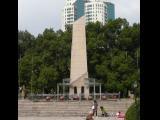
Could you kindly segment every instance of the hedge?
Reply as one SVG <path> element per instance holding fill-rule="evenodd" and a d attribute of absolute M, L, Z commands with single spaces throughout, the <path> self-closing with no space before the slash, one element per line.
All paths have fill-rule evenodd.
<path fill-rule="evenodd" d="M 126 115 L 125 120 L 140 120 L 140 101 L 137 101 L 137 104 L 135 103 L 132 104 L 128 109 L 126 113 Z"/>

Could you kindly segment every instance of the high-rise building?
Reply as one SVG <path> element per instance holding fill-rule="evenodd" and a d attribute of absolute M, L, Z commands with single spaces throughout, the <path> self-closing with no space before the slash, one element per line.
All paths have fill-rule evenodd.
<path fill-rule="evenodd" d="M 108 0 L 66 0 L 66 3 L 63 12 L 62 24 L 62 28 L 63 32 L 65 29 L 65 25 L 72 25 L 74 21 L 81 17 L 81 16 L 85 15 L 85 21 L 86 23 L 90 22 L 94 22 L 98 21 L 102 23 L 103 25 L 110 19 L 115 19 L 115 11 L 114 4 L 109 2 L 106 1 Z"/>
<path fill-rule="evenodd" d="M 76 0 L 75 4 L 74 2 L 75 14 L 75 20 L 76 20 L 82 16 L 84 15 L 85 11 L 84 12 L 85 8 L 84 10 L 85 5 L 84 7 L 85 3 L 85 1 L 83 0 Z"/>
<path fill-rule="evenodd" d="M 106 22 L 107 21 L 110 19 L 115 19 L 114 10 L 114 4 L 109 2 L 107 2 L 104 0 L 90 0 L 89 2 L 85 3 L 85 11 L 86 23 L 90 22 L 94 22 L 98 21 L 102 23 L 104 25 Z"/>
<path fill-rule="evenodd" d="M 68 25 L 73 24 L 74 20 L 75 22 L 75 11 L 74 4 L 76 0 L 66 0 L 65 3 L 64 10 L 63 8 L 62 15 L 62 28 L 63 32 L 65 29 L 65 25 Z"/>
<path fill-rule="evenodd" d="M 106 9 L 107 17 L 108 21 L 110 19 L 114 20 L 115 18 L 115 8 L 113 3 L 108 2 L 104 3 L 106 4 Z"/>

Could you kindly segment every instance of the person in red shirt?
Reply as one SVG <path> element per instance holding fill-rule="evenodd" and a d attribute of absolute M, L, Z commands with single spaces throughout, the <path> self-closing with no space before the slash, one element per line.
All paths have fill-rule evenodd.
<path fill-rule="evenodd" d="M 117 118 L 125 118 L 125 114 L 124 114 L 119 111 L 116 115 Z"/>

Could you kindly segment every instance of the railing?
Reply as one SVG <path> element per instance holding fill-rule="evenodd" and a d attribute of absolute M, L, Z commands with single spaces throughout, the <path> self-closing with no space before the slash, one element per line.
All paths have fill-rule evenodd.
<path fill-rule="evenodd" d="M 51 101 L 56 100 L 56 98 L 55 94 L 29 94 L 27 98 L 31 100 L 36 102 L 37 101 Z"/>
<path fill-rule="evenodd" d="M 93 93 L 91 94 L 89 94 L 89 98 L 90 100 L 94 98 L 94 94 L 96 99 L 105 100 L 115 100 L 120 99 L 120 94 L 118 93 L 101 93 L 101 96 L 100 93 L 94 93 L 96 94 Z"/>
<path fill-rule="evenodd" d="M 102 99 L 104 99 L 104 98 L 107 99 L 120 99 L 120 93 L 102 93 Z M 105 98 L 105 97 L 106 97 L 107 98 Z"/>
<path fill-rule="evenodd" d="M 89 94 L 88 99 L 87 97 L 86 99 L 84 94 L 75 94 L 71 95 L 67 93 L 63 94 L 30 94 L 25 98 L 28 99 L 29 99 L 33 101 L 66 101 L 64 100 L 72 101 L 76 101 L 80 100 L 78 101 L 85 100 L 92 100 L 94 99 L 94 95 L 97 100 L 99 100 L 97 99 L 102 100 L 116 100 L 120 99 L 120 94 L 118 93 L 95 93 L 95 94 L 93 93 Z M 19 95 L 18 95 L 18 99 L 24 99 Z"/>

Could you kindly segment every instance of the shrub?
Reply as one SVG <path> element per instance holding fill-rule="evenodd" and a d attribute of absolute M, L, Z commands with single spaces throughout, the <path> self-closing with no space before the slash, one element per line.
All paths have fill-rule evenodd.
<path fill-rule="evenodd" d="M 138 100 L 137 103 L 133 103 L 129 108 L 126 113 L 126 119 L 124 120 L 140 120 L 140 103 Z"/>

